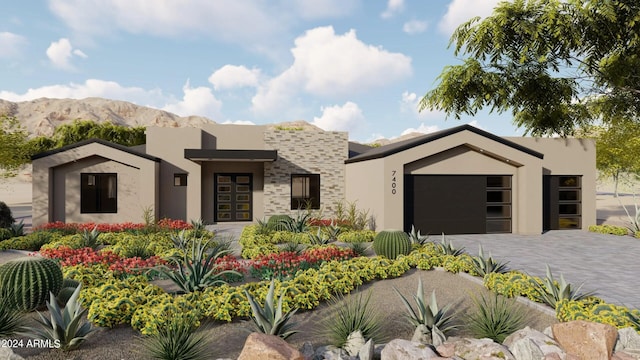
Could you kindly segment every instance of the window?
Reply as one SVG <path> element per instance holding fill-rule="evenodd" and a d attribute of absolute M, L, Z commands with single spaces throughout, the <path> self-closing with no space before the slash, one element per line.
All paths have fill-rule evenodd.
<path fill-rule="evenodd" d="M 293 210 L 301 208 L 305 208 L 320 209 L 320 174 L 305 174 L 303 175 L 291 175 L 291 209 Z"/>
<path fill-rule="evenodd" d="M 487 176 L 486 181 L 486 233 L 511 233 L 512 209 L 512 193 L 511 176 L 504 176 Z"/>
<path fill-rule="evenodd" d="M 178 173 L 174 174 L 174 186 L 187 186 L 187 174 L 183 173 Z"/>
<path fill-rule="evenodd" d="M 81 173 L 81 213 L 117 213 L 117 174 L 111 173 Z"/>

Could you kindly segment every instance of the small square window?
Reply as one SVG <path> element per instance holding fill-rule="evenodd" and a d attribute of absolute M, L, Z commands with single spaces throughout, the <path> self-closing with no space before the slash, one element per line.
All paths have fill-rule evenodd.
<path fill-rule="evenodd" d="M 187 186 L 187 174 L 181 173 L 179 174 L 174 174 L 174 186 Z"/>

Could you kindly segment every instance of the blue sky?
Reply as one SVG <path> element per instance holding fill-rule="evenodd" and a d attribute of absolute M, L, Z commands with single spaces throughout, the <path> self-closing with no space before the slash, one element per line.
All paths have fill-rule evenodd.
<path fill-rule="evenodd" d="M 351 140 L 371 141 L 378 137 L 396 137 L 411 131 L 427 132 L 469 123 L 499 135 L 513 136 L 524 133 L 512 125 L 509 114 L 498 115 L 485 112 L 458 121 L 437 112 L 417 112 L 417 102 L 433 85 L 445 65 L 460 63 L 448 46 L 450 36 L 456 26 L 472 17 L 489 15 L 499 0 L 102 0 L 30 0 L 1 5 L 0 18 L 0 98 L 11 101 L 26 101 L 38 98 L 74 98 L 99 97 L 126 101 L 169 111 L 182 116 L 201 115 L 218 122 L 261 124 L 297 120 L 306 120 L 326 130 L 349 131 Z"/>

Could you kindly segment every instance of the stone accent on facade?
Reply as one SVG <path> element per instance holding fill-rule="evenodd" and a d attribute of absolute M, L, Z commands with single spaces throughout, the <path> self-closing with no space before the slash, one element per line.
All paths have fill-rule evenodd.
<path fill-rule="evenodd" d="M 278 214 L 286 214 L 295 215 L 297 210 L 291 210 L 291 174 L 320 174 L 320 206 L 325 217 L 332 217 L 335 213 L 335 203 L 345 200 L 345 167 L 344 162 L 348 157 L 348 134 L 344 132 L 332 132 L 304 130 L 266 130 L 264 136 L 265 149 L 273 149 L 278 151 L 278 159 L 274 162 L 265 164 L 264 195 L 265 217 Z"/>

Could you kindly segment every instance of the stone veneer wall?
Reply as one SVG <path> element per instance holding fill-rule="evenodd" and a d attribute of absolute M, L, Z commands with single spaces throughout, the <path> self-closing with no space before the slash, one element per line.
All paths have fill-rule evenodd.
<path fill-rule="evenodd" d="M 344 132 L 331 132 L 308 130 L 266 130 L 265 135 L 265 149 L 274 149 L 278 151 L 278 159 L 274 162 L 265 162 L 264 197 L 265 208 L 264 213 L 266 217 L 278 214 L 295 214 L 296 210 L 290 210 L 291 198 L 291 174 L 320 174 L 320 206 L 323 211 L 323 216 L 329 217 L 334 215 L 335 203 L 345 200 L 345 166 L 344 162 L 348 157 L 348 134 Z"/>

